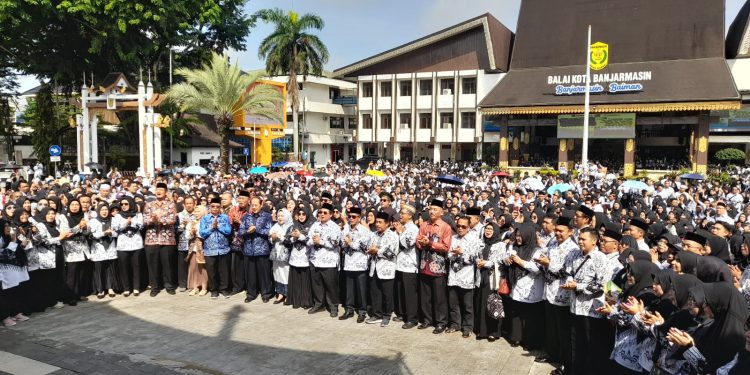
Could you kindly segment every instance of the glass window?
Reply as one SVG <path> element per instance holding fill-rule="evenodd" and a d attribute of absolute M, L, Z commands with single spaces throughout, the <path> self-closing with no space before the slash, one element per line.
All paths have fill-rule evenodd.
<path fill-rule="evenodd" d="M 380 87 L 380 96 L 383 97 L 391 97 L 392 86 L 392 82 L 381 82 Z"/>
<path fill-rule="evenodd" d="M 356 129 L 357 127 L 357 118 L 355 117 L 351 117 L 349 118 L 348 119 L 348 129 Z"/>
<path fill-rule="evenodd" d="M 461 112 L 461 128 L 475 128 L 476 124 L 475 125 L 476 113 L 474 112 Z"/>
<path fill-rule="evenodd" d="M 399 120 L 400 128 L 404 129 L 409 128 L 411 128 L 411 114 L 409 113 L 402 113 L 400 114 L 399 115 Z"/>
<path fill-rule="evenodd" d="M 330 117 L 330 128 L 333 129 L 343 129 L 344 127 L 344 118 L 342 117 Z"/>
<path fill-rule="evenodd" d="M 453 113 L 451 112 L 441 112 L 440 115 L 440 124 L 441 128 L 451 128 L 453 123 Z"/>
<path fill-rule="evenodd" d="M 432 95 L 432 80 L 424 79 L 426 80 L 420 80 L 419 83 L 420 92 L 419 94 L 423 96 L 428 96 Z"/>
<path fill-rule="evenodd" d="M 462 94 L 476 94 L 476 78 L 474 77 L 467 77 L 462 79 Z"/>
<path fill-rule="evenodd" d="M 369 98 L 373 97 L 373 86 L 372 82 L 365 82 L 363 83 L 362 84 L 362 97 Z"/>
<path fill-rule="evenodd" d="M 362 128 L 365 129 L 371 129 L 373 128 L 372 115 L 370 114 L 363 114 L 362 117 L 362 121 L 363 125 Z"/>
<path fill-rule="evenodd" d="M 391 129 L 392 125 L 392 119 L 390 114 L 381 114 L 381 122 L 380 127 L 383 129 Z"/>
<path fill-rule="evenodd" d="M 411 96 L 411 81 L 400 81 L 399 85 L 400 87 L 400 96 Z"/>
<path fill-rule="evenodd" d="M 445 95 L 452 95 L 454 91 L 454 79 L 452 78 L 444 78 L 440 80 L 440 87 L 441 91 L 440 94 Z"/>
<path fill-rule="evenodd" d="M 431 129 L 431 114 L 429 113 L 420 113 L 419 116 L 419 128 L 422 129 Z"/>

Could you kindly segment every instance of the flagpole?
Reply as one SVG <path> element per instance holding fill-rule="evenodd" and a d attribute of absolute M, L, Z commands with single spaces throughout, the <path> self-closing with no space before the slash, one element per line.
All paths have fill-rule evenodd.
<path fill-rule="evenodd" d="M 583 129 L 582 152 L 582 162 L 583 174 L 587 176 L 588 174 L 588 149 L 589 127 L 590 99 L 590 72 L 591 66 L 590 62 L 591 56 L 591 24 L 588 27 L 588 37 L 586 61 L 586 74 L 585 97 L 584 112 Z"/>

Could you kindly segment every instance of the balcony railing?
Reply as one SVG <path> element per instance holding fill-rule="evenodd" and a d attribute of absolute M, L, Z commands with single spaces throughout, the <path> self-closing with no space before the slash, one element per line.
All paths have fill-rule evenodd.
<path fill-rule="evenodd" d="M 355 96 L 342 96 L 331 99 L 333 104 L 342 105 L 356 105 L 357 103 L 357 97 Z"/>

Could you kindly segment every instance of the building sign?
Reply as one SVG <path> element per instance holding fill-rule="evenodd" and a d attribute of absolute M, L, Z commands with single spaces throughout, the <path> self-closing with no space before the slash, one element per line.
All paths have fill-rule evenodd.
<path fill-rule="evenodd" d="M 644 90 L 644 86 L 643 82 L 652 80 L 652 71 L 639 71 L 637 72 L 605 73 L 596 73 L 591 75 L 591 81 L 590 92 L 593 94 L 599 94 L 606 93 L 613 94 L 639 92 Z M 547 77 L 547 85 L 555 85 L 555 95 L 568 95 L 585 94 L 586 74 L 579 74 L 577 75 L 551 75 Z"/>
<path fill-rule="evenodd" d="M 614 114 L 592 114 L 589 118 L 589 138 L 600 139 L 626 139 L 635 137 L 635 131 L 636 117 L 635 113 L 618 113 Z M 576 138 L 583 138 L 583 115 L 558 115 L 557 138 L 563 139 Z"/>
<path fill-rule="evenodd" d="M 609 56 L 609 52 L 608 45 L 602 42 L 598 42 L 591 45 L 590 64 L 591 69 L 596 71 L 601 70 L 607 67 L 608 63 Z"/>

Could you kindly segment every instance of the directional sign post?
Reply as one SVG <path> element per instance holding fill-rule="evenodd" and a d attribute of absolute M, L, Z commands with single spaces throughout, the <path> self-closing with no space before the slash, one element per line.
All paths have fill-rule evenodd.
<path fill-rule="evenodd" d="M 61 147 L 58 145 L 52 145 L 49 147 L 50 161 L 54 162 L 55 170 L 55 176 L 57 176 L 58 172 L 58 167 L 57 163 L 61 161 L 61 157 L 62 151 Z"/>
<path fill-rule="evenodd" d="M 249 148 L 245 147 L 244 149 L 243 147 L 243 153 L 246 159 L 246 167 L 248 163 Z"/>

